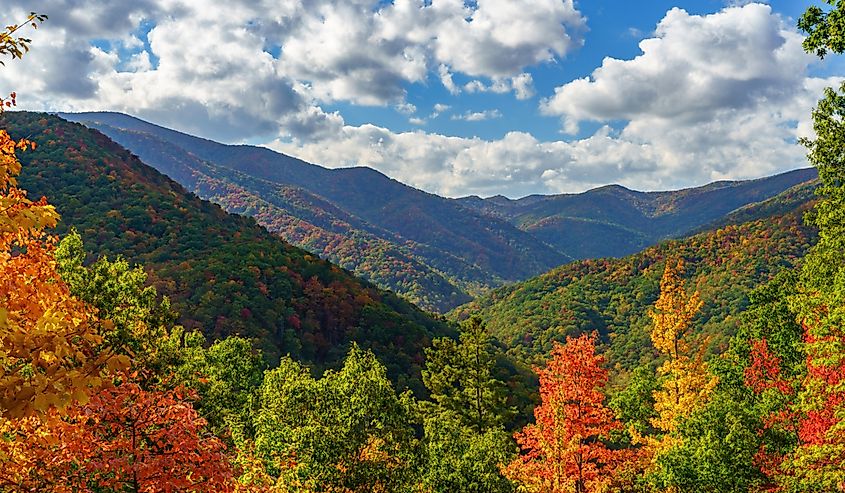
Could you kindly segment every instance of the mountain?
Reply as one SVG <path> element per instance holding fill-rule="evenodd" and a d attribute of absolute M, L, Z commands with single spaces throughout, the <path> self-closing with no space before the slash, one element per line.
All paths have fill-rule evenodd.
<path fill-rule="evenodd" d="M 193 195 L 177 183 L 147 165 L 100 132 L 46 114 L 6 112 L 0 123 L 14 137 L 25 137 L 37 143 L 37 149 L 19 154 L 24 167 L 19 182 L 33 196 L 46 196 L 61 215 L 60 234 L 73 227 L 79 231 L 92 255 L 125 256 L 130 262 L 143 264 L 159 293 L 169 297 L 186 327 L 200 329 L 214 339 L 234 333 L 258 339 L 267 353 L 276 356 L 287 354 L 324 367 L 342 359 L 352 340 L 375 351 L 399 385 L 421 389 L 419 375 L 423 349 L 435 337 L 453 332 L 443 320 L 436 320 L 400 298 L 355 278 L 349 272 L 288 244 L 259 225 L 251 218 L 227 213 L 218 206 Z"/>
<path fill-rule="evenodd" d="M 733 215 L 733 219 L 749 219 L 741 224 L 729 224 L 682 239 L 665 241 L 636 254 L 619 259 L 607 258 L 574 262 L 527 281 L 500 288 L 452 312 L 449 316 L 457 320 L 478 314 L 514 355 L 529 361 L 544 357 L 552 348 L 554 342 L 582 332 L 598 331 L 607 347 L 609 361 L 616 368 L 629 370 L 639 365 L 653 362 L 656 356 L 650 343 L 648 310 L 658 298 L 660 278 L 667 260 L 684 259 L 688 289 L 698 289 L 705 304 L 693 324 L 701 336 L 709 338 L 710 350 L 721 350 L 738 326 L 737 316 L 748 306 L 748 292 L 799 262 L 815 239 L 815 231 L 804 225 L 802 218 L 813 202 L 813 183 L 799 185 L 768 201 L 742 209 Z"/>
<path fill-rule="evenodd" d="M 530 196 L 515 201 L 499 196 L 488 199 L 470 197 L 461 200 L 465 205 L 507 221 L 570 256 L 577 259 L 608 257 L 619 257 L 637 252 L 664 239 L 680 237 L 719 221 L 722 217 L 748 205 L 767 200 L 796 185 L 815 180 L 818 176 L 815 168 L 808 168 L 750 181 L 718 181 L 702 187 L 666 192 L 637 192 L 618 185 L 606 186 L 583 193 L 546 196 Z"/>
<path fill-rule="evenodd" d="M 535 276 L 576 259 L 625 256 L 667 238 L 685 235 L 743 206 L 765 200 L 797 184 L 816 178 L 815 169 L 801 170 L 759 180 L 743 182 L 718 182 L 703 187 L 672 192 L 641 193 L 618 186 L 605 187 L 580 194 L 528 197 L 514 201 L 503 197 L 447 199 L 406 186 L 370 168 L 329 169 L 260 147 L 222 144 L 177 132 L 120 113 L 85 113 L 61 115 L 98 129 L 189 190 L 231 212 L 252 216 L 262 225 L 293 244 L 339 264 L 383 288 L 390 289 L 430 311 L 445 312 L 495 287 Z"/>
<path fill-rule="evenodd" d="M 295 244 L 334 261 L 383 287 L 391 289 L 429 309 L 442 312 L 464 302 L 487 288 L 538 274 L 571 259 L 503 220 L 493 219 L 453 201 L 406 186 L 369 168 L 325 169 L 261 147 L 224 145 L 155 126 L 125 115 L 110 113 L 64 115 L 97 128 L 138 155 L 146 162 L 172 177 L 199 195 L 220 204 L 228 211 L 253 215 L 267 228 Z"/>

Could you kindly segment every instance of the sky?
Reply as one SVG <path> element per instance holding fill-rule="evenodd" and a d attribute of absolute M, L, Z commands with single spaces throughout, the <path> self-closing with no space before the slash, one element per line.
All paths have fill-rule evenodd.
<path fill-rule="evenodd" d="M 826 86 L 838 86 L 845 78 L 845 61 L 833 56 L 821 62 L 803 52 L 796 20 L 815 0 L 730 1 L 720 0 L 226 0 L 5 0 L 3 23 L 11 24 L 33 10 L 50 17 L 37 31 L 27 32 L 33 49 L 24 59 L 0 66 L 0 93 L 17 92 L 19 109 L 54 111 L 121 111 L 167 127 L 223 142 L 262 145 L 328 167 L 369 166 L 414 187 L 449 197 L 573 193 L 612 183 L 644 191 L 676 189 L 727 179 L 752 179 L 808 165 L 798 138 L 812 136 L 810 112 Z"/>

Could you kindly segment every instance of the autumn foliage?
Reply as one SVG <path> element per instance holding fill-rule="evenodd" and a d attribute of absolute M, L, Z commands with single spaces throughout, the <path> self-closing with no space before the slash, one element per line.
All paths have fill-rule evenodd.
<path fill-rule="evenodd" d="M 0 442 L 0 453 L 13 459 L 0 477 L 0 484 L 18 491 L 91 492 L 100 491 L 153 492 L 182 492 L 231 491 L 234 486 L 231 470 L 222 441 L 204 433 L 205 423 L 180 391 L 145 391 L 136 384 L 124 383 L 96 394 L 86 405 L 71 408 L 64 417 L 53 411 L 43 419 L 31 418 L 15 422 L 5 421 L 3 431 L 14 438 Z"/>
<path fill-rule="evenodd" d="M 22 169 L 16 153 L 35 146 L 25 140 L 14 141 L 5 130 L 0 130 L 0 413 L 5 416 L 25 416 L 55 408 L 60 409 L 73 402 L 85 402 L 89 391 L 99 388 L 104 382 L 104 371 L 127 365 L 126 358 L 109 354 L 100 349 L 102 338 L 97 332 L 93 310 L 71 296 L 67 286 L 60 278 L 53 255 L 56 239 L 45 232 L 56 224 L 59 216 L 43 197 L 34 201 L 28 198 L 26 191 L 17 187 L 17 177 Z"/>
<path fill-rule="evenodd" d="M 654 347 L 667 358 L 657 372 L 665 377 L 663 387 L 654 394 L 657 417 L 651 422 L 656 429 L 668 432 L 675 430 L 679 418 L 685 416 L 705 403 L 709 394 L 715 386 L 716 380 L 707 370 L 700 351 L 694 354 L 687 340 L 693 319 L 702 305 L 697 292 L 687 296 L 681 276 L 683 272 L 683 262 L 678 260 L 677 264 L 668 261 L 661 282 L 660 296 L 650 314 L 653 322 L 651 337 Z"/>
<path fill-rule="evenodd" d="M 579 493 L 598 492 L 609 483 L 610 476 L 619 461 L 618 453 L 608 448 L 604 443 L 611 431 L 620 427 L 612 411 L 605 406 L 603 388 L 607 381 L 607 372 L 602 366 L 604 358 L 596 353 L 594 338 L 584 335 L 577 338 L 568 338 L 566 344 L 556 346 L 546 367 L 539 371 L 541 403 L 535 410 L 536 423 L 527 426 L 515 436 L 524 453 L 504 469 L 506 476 L 523 485 L 527 491 L 542 493 L 560 493 L 573 491 Z"/>

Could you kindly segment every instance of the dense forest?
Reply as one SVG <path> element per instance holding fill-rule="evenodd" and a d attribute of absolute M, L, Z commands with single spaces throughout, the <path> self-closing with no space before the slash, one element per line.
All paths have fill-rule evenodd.
<path fill-rule="evenodd" d="M 144 266 L 153 287 L 169 298 L 181 324 L 190 329 L 202 328 L 211 338 L 237 334 L 257 340 L 271 361 L 286 353 L 314 364 L 333 363 L 342 359 L 347 342 L 357 339 L 364 347 L 373 349 L 390 369 L 391 376 L 417 382 L 414 388 L 419 391 L 420 353 L 433 337 L 453 332 L 445 323 L 434 319 L 389 292 L 385 292 L 304 251 L 284 243 L 246 217 L 228 214 L 212 203 L 197 199 L 176 183 L 146 165 L 98 132 L 44 113 L 8 112 L 3 121 L 11 136 L 25 136 L 37 146 L 21 156 L 24 167 L 20 177 L 20 185 L 36 196 L 47 196 L 62 218 L 55 232 L 62 235 L 74 227 L 90 250 L 92 260 L 104 255 Z"/>
<path fill-rule="evenodd" d="M 459 325 L 436 319 L 273 236 L 250 219 L 233 216 L 193 196 L 96 131 L 47 115 L 13 112 L 16 94 L 0 100 L 0 318 L 0 491 L 89 493 L 158 492 L 529 492 L 533 493 L 664 492 L 844 492 L 845 484 L 845 87 L 827 90 L 813 113 L 815 138 L 803 140 L 820 181 L 735 213 L 735 220 L 683 240 L 673 240 L 624 259 L 580 261 L 495 293 L 455 312 Z M 845 52 L 845 3 L 830 12 L 811 7 L 800 20 L 808 53 Z M 24 24 L 11 26 L 0 37 L 0 57 L 24 57 L 29 42 L 16 31 L 46 20 L 34 13 Z"/>
<path fill-rule="evenodd" d="M 409 187 L 368 168 L 327 169 L 260 147 L 226 145 L 163 128 L 123 114 L 102 112 L 59 115 L 97 129 L 197 195 L 219 205 L 229 212 L 251 216 L 273 233 L 425 308 L 442 314 L 506 282 L 525 280 L 574 259 L 629 255 L 666 238 L 682 236 L 741 207 L 770 198 L 795 185 L 817 178 L 815 168 L 803 169 L 756 180 L 733 182 L 717 182 L 701 187 L 671 192 L 641 193 L 614 185 L 572 195 L 531 196 L 512 201 L 503 197 L 447 199 Z"/>
<path fill-rule="evenodd" d="M 656 360 L 659 356 L 649 342 L 650 320 L 647 309 L 658 298 L 660 278 L 667 263 L 683 259 L 686 265 L 687 284 L 699 292 L 705 302 L 695 319 L 695 332 L 708 338 L 708 352 L 722 352 L 740 325 L 739 315 L 748 309 L 750 295 L 757 286 L 796 266 L 817 238 L 815 228 L 803 224 L 802 216 L 813 203 L 805 193 L 812 185 L 802 185 L 758 206 L 761 211 L 743 210 L 742 216 L 764 215 L 749 222 L 727 225 L 680 240 L 671 240 L 624 258 L 593 259 L 570 263 L 535 278 L 498 289 L 455 310 L 450 316 L 459 320 L 476 314 L 485 321 L 493 334 L 521 359 L 537 362 L 551 351 L 555 343 L 570 335 L 597 331 L 604 344 L 610 364 L 628 370 Z M 787 203 L 791 210 L 783 212 L 772 203 Z M 777 213 L 768 216 L 774 206 Z M 793 201 L 793 195 L 803 200 Z"/>

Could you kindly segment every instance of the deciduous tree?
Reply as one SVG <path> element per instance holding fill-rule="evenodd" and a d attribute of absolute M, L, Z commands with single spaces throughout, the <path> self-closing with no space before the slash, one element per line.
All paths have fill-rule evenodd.
<path fill-rule="evenodd" d="M 14 491 L 92 492 L 113 491 L 140 493 L 179 491 L 196 493 L 213 491 L 228 492 L 234 488 L 231 467 L 222 441 L 205 433 L 205 422 L 194 410 L 181 391 L 145 391 L 135 383 L 124 383 L 95 394 L 87 404 L 71 408 L 63 417 L 54 411 L 41 418 L 4 421 L 2 430 L 7 438 L 0 443 L 0 454 L 10 458 L 0 477 L 0 484 Z"/>
<path fill-rule="evenodd" d="M 16 153 L 35 147 L 26 140 L 15 141 L 5 130 L 0 129 L 0 416 L 23 416 L 65 407 L 73 402 L 87 401 L 87 392 L 104 384 L 104 370 L 127 365 L 127 359 L 99 351 L 102 338 L 97 331 L 93 309 L 73 297 L 57 272 L 53 254 L 56 239 L 45 232 L 56 225 L 58 215 L 45 199 L 32 200 L 17 185 L 17 177 L 22 169 Z M 14 36 L 21 25 L 8 27 L 0 36 L 0 54 L 20 58 L 28 48 L 29 40 Z M 0 103 L 0 118 L 4 107 L 14 105 L 14 93 L 11 99 Z M 33 13 L 25 24 L 38 22 L 44 18 Z"/>
<path fill-rule="evenodd" d="M 597 492 L 610 483 L 613 471 L 619 460 L 618 452 L 607 447 L 604 442 L 612 431 L 621 428 L 611 410 L 604 405 L 605 397 L 603 389 L 607 381 L 607 371 L 602 366 L 605 359 L 596 353 L 594 339 L 586 334 L 576 338 L 569 337 L 566 344 L 556 346 L 546 367 L 539 371 L 541 403 L 535 410 L 536 423 L 528 425 L 515 436 L 523 453 L 505 469 L 506 476 L 523 485 L 526 491 L 541 493 L 554 493 L 573 492 L 580 493 Z"/>
<path fill-rule="evenodd" d="M 320 491 L 357 492 L 380 492 L 401 491 L 413 484 L 418 454 L 412 426 L 415 422 L 412 399 L 409 394 L 397 395 L 386 375 L 386 371 L 372 353 L 353 346 L 341 370 L 327 371 L 319 381 L 311 377 L 308 370 L 288 358 L 283 358 L 279 366 L 266 374 L 261 390 L 260 406 L 256 421 L 256 453 L 264 462 L 266 469 L 282 484 Z"/>
<path fill-rule="evenodd" d="M 700 350 L 693 353 L 687 340 L 691 327 L 691 322 L 701 307 L 702 303 L 697 292 L 688 296 L 685 290 L 682 277 L 683 269 L 683 262 L 679 260 L 676 264 L 667 263 L 661 282 L 660 296 L 650 314 L 653 323 L 651 337 L 654 347 L 667 358 L 658 371 L 664 378 L 662 388 L 654 392 L 656 417 L 652 421 L 653 427 L 664 432 L 671 432 L 675 430 L 679 418 L 686 415 L 705 404 L 708 396 L 716 384 L 716 380 L 708 371 Z"/>

